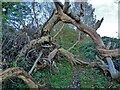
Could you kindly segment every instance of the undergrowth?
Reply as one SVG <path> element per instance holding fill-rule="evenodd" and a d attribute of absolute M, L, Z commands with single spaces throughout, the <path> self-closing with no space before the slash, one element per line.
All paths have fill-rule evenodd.
<path fill-rule="evenodd" d="M 36 81 L 39 82 L 42 80 L 44 80 L 46 84 L 48 84 L 55 88 L 65 88 L 69 85 L 70 85 L 73 79 L 73 68 L 71 64 L 69 63 L 65 57 L 61 56 L 56 62 L 58 68 L 58 72 L 56 73 L 51 72 L 49 68 L 44 68 L 46 69 L 39 70 L 36 72 L 34 72 L 31 74 Z M 97 68 L 91 68 L 87 66 L 85 67 L 78 65 L 79 76 L 80 84 L 80 88 L 116 88 L 120 88 L 120 84 L 119 84 L 115 81 L 110 78 L 110 76 L 105 76 L 101 70 Z M 78 58 L 82 60 L 89 61 L 89 62 L 97 60 L 96 59 L 96 52 L 93 51 L 96 49 L 94 44 L 90 38 L 91 37 L 86 37 L 82 39 L 81 39 L 78 45 L 73 48 L 70 52 L 71 52 Z M 76 31 L 71 30 L 70 29 L 65 27 L 63 31 L 60 34 L 55 40 L 56 42 L 66 49 L 67 49 L 72 46 L 75 42 L 77 37 L 78 31 L 75 34 L 74 32 Z M 22 80 L 15 78 L 11 78 L 13 79 L 9 79 L 3 82 L 3 90 L 8 90 L 8 88 L 12 88 L 12 90 L 17 90 L 15 89 L 19 88 L 22 90 L 25 88 L 27 88 L 27 86 Z M 31 66 L 32 66 L 28 61 L 27 59 L 24 59 L 18 66 L 14 60 L 10 63 L 10 67 L 17 67 L 17 66 L 21 67 L 26 71 L 28 72 L 29 71 Z M 120 47 L 119 46 L 120 41 L 115 39 L 113 40 L 114 39 L 104 37 L 103 40 L 107 45 L 108 41 L 112 40 L 112 44 L 113 46 L 116 42 L 116 47 Z M 55 34 L 54 32 L 53 34 Z"/>

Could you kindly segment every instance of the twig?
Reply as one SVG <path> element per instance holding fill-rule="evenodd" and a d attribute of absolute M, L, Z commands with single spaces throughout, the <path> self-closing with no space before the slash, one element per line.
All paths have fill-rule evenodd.
<path fill-rule="evenodd" d="M 63 8 L 63 12 L 66 13 L 67 13 L 71 5 L 68 4 L 70 3 L 69 0 L 65 0 Z"/>
<path fill-rule="evenodd" d="M 34 63 L 34 64 L 28 74 L 30 75 L 35 67 L 37 63 L 41 57 L 43 53 L 41 49 L 41 52 L 40 52 L 38 57 Z"/>
<path fill-rule="evenodd" d="M 106 47 L 106 49 L 110 49 L 111 45 L 111 41 L 110 43 L 109 41 Z"/>
<path fill-rule="evenodd" d="M 32 5 L 33 12 L 34 14 L 34 18 L 38 28 L 38 25 L 39 27 L 37 16 L 36 18 L 35 7 L 35 0 L 33 0 Z"/>
<path fill-rule="evenodd" d="M 64 24 L 63 24 L 59 31 L 54 35 L 53 39 L 55 39 L 59 34 L 62 30 L 64 26 Z"/>
<path fill-rule="evenodd" d="M 113 50 L 116 46 L 116 42 L 113 46 Z"/>
<path fill-rule="evenodd" d="M 95 24 L 94 29 L 97 30 L 101 25 L 104 19 L 104 16 L 102 19 L 97 21 Z"/>
<path fill-rule="evenodd" d="M 78 39 L 73 46 L 68 49 L 69 52 L 71 49 L 72 49 L 79 43 L 80 39 L 80 30 L 79 33 Z"/>
<path fill-rule="evenodd" d="M 32 49 L 29 51 L 28 52 L 26 56 L 27 58 L 29 54 L 30 53 L 36 49 Z"/>

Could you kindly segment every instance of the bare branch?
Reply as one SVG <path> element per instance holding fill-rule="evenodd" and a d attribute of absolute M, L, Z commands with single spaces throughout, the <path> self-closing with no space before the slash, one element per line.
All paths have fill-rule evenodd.
<path fill-rule="evenodd" d="M 61 4 L 60 6 L 59 2 L 54 2 L 57 10 L 57 13 L 61 14 L 59 13 L 63 12 L 62 9 Z"/>
<path fill-rule="evenodd" d="M 65 15 L 66 17 L 65 13 L 64 16 L 62 15 L 63 13 L 63 11 L 61 5 L 60 6 L 59 2 L 54 2 L 57 10 L 62 21 L 66 22 L 67 23 L 71 23 L 68 21 L 70 20 L 65 17 L 64 17 Z M 77 21 L 78 23 L 80 20 L 80 19 L 78 15 L 73 14 L 73 12 L 70 12 L 69 15 L 71 17 Z M 63 19 L 66 18 L 68 20 Z M 62 6 L 63 6 L 63 5 L 62 4 Z"/>
<path fill-rule="evenodd" d="M 69 5 L 69 0 L 65 0 L 64 7 L 63 8 L 63 12 L 66 13 L 67 13 L 71 5 Z"/>
<path fill-rule="evenodd" d="M 75 21 L 80 22 L 80 15 L 78 13 L 77 15 L 73 12 L 71 11 L 68 15 L 75 20 Z"/>
<path fill-rule="evenodd" d="M 84 16 L 84 12 L 83 5 L 83 1 L 81 1 L 80 4 L 80 11 L 79 16 L 81 16 L 79 17 Z"/>
<path fill-rule="evenodd" d="M 89 63 L 87 62 L 81 61 L 83 60 L 76 59 L 74 55 L 68 51 L 62 48 L 60 48 L 58 49 L 60 53 L 64 55 L 66 57 L 67 57 L 69 62 L 73 65 L 79 63 L 77 64 L 89 65 Z"/>
<path fill-rule="evenodd" d="M 106 57 L 106 58 L 108 65 L 109 71 L 113 79 L 115 79 L 119 77 L 120 77 L 120 73 L 116 70 L 114 65 L 110 57 Z"/>
<path fill-rule="evenodd" d="M 101 25 L 104 19 L 104 16 L 102 19 L 97 21 L 95 24 L 94 29 L 97 30 Z"/>
<path fill-rule="evenodd" d="M 55 39 L 63 29 L 64 25 L 65 24 L 63 24 L 59 31 L 54 35 L 53 39 Z"/>
<path fill-rule="evenodd" d="M 41 52 L 40 52 L 38 57 L 34 63 L 28 74 L 30 75 L 37 64 L 37 63 L 40 59 L 42 55 L 42 49 Z"/>
<path fill-rule="evenodd" d="M 55 62 L 51 60 L 55 57 L 56 53 L 57 55 L 58 49 L 56 48 L 51 52 L 49 53 L 48 58 L 42 58 L 41 57 L 42 61 L 43 62 L 39 61 L 40 63 L 40 65 L 36 65 L 34 66 L 35 70 L 35 71 L 41 68 L 43 68 L 49 66 L 52 70 L 53 68 L 51 68 L 51 67 L 55 66 L 54 68 L 57 68 L 55 65 L 56 64 L 52 64 Z M 36 61 L 37 61 L 37 60 L 36 59 Z M 36 66 L 36 67 L 35 68 L 35 66 Z M 32 68 L 32 70 L 33 70 L 33 69 Z"/>
<path fill-rule="evenodd" d="M 111 45 L 111 41 L 110 43 L 109 41 L 106 47 L 106 49 L 110 49 Z"/>
<path fill-rule="evenodd" d="M 43 37 L 36 39 L 32 40 L 30 43 L 25 45 L 19 53 L 17 57 L 17 61 L 20 60 L 18 59 L 22 57 L 26 55 L 24 54 L 31 48 L 35 47 L 35 46 L 38 42 L 40 44 L 45 42 L 45 41 L 49 42 L 50 39 L 49 36 L 43 36 Z"/>
<path fill-rule="evenodd" d="M 71 49 L 72 49 L 79 43 L 80 39 L 81 32 L 79 31 L 78 39 L 73 46 L 68 49 L 69 52 Z"/>
<path fill-rule="evenodd" d="M 75 61 L 74 55 L 66 50 L 62 48 L 61 48 L 59 49 L 58 49 L 60 53 L 64 55 L 64 56 L 68 58 L 68 61 L 73 65 L 77 63 L 74 63 Z"/>
<path fill-rule="evenodd" d="M 34 14 L 34 18 L 38 28 L 38 25 L 39 27 L 37 16 L 36 18 L 35 7 L 35 0 L 33 0 L 32 5 L 33 12 Z"/>
<path fill-rule="evenodd" d="M 110 57 L 106 57 L 106 58 L 108 65 L 106 64 L 101 65 L 99 62 L 92 62 L 85 65 L 89 65 L 91 67 L 100 67 L 104 72 L 106 76 L 107 72 L 106 71 L 110 72 L 111 75 L 113 79 L 120 79 L 120 72 L 118 72 L 115 68 L 113 63 Z M 79 60 L 78 59 L 78 61 L 79 61 Z"/>
<path fill-rule="evenodd" d="M 49 33 L 54 25 L 59 22 L 59 18 L 58 15 L 57 10 L 54 10 L 51 16 L 46 22 L 43 27 L 42 31 L 41 32 L 41 37 L 44 36 L 49 35 Z"/>
<path fill-rule="evenodd" d="M 63 4 L 58 0 L 53 0 L 55 4 L 58 4 L 63 10 Z"/>
<path fill-rule="evenodd" d="M 48 55 L 48 59 L 50 59 L 50 60 L 54 58 L 54 57 L 58 51 L 58 49 L 56 48 Z"/>
<path fill-rule="evenodd" d="M 0 78 L 2 78 L 2 80 L 8 79 L 12 77 L 17 77 L 21 79 L 27 84 L 29 88 L 33 88 L 38 89 L 39 87 L 39 85 L 37 85 L 33 78 L 29 75 L 21 68 L 15 67 L 17 68 L 9 68 L 1 73 L 0 74 Z"/>
<path fill-rule="evenodd" d="M 86 33 L 92 38 L 95 43 L 98 49 L 99 48 L 105 48 L 105 46 L 100 36 L 95 30 L 94 28 L 89 27 L 81 22 L 77 22 L 76 20 L 72 18 L 68 15 L 63 13 L 62 11 L 60 17 L 62 21 L 66 23 L 67 21 L 67 23 L 71 23 L 75 25 L 78 29 Z M 81 30 L 81 28 L 82 28 L 82 29 Z"/>
<path fill-rule="evenodd" d="M 115 57 L 116 56 L 120 56 L 120 52 L 119 54 L 120 48 L 117 49 L 110 50 L 104 49 L 98 49 L 102 55 L 106 57 L 107 56 L 111 56 Z"/>

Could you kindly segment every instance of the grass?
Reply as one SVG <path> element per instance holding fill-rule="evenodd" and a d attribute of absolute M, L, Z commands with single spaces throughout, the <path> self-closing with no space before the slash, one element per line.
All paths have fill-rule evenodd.
<path fill-rule="evenodd" d="M 80 84 L 80 88 L 120 88 L 120 85 L 113 80 L 112 81 L 109 75 L 109 77 L 105 76 L 104 75 L 100 70 L 95 68 L 85 67 L 79 65 L 78 67 L 79 75 Z M 73 77 L 73 68 L 71 64 L 65 60 L 66 61 L 61 61 L 57 63 L 58 69 L 59 67 L 59 72 L 55 74 L 54 74 L 50 72 L 49 73 L 49 68 L 47 71 L 46 69 L 41 71 L 38 71 L 36 74 L 38 74 L 38 72 L 43 74 L 44 72 L 44 76 L 41 77 L 41 74 L 40 77 L 44 79 L 47 84 L 51 84 L 54 88 L 65 88 L 72 83 Z M 36 79 L 36 75 L 34 76 Z M 39 77 L 38 75 L 37 77 Z"/>
<path fill-rule="evenodd" d="M 67 58 L 62 57 L 62 59 L 61 59 L 57 62 L 56 62 L 59 72 L 55 74 L 55 73 L 50 72 L 50 70 L 48 69 L 43 69 L 36 72 L 34 73 L 33 71 L 32 75 L 35 80 L 39 82 L 41 78 L 42 79 L 48 84 L 52 84 L 50 85 L 54 87 L 55 88 L 65 88 L 72 83 L 73 77 L 73 68 L 71 64 L 65 59 Z M 120 83 L 119 85 L 116 81 L 112 80 L 111 80 L 110 76 L 104 76 L 104 75 L 101 70 L 95 68 L 85 67 L 78 65 L 79 76 L 80 84 L 80 88 L 120 88 Z M 22 82 L 24 81 L 13 79 L 12 78 L 12 82 L 10 79 L 3 83 L 7 87 L 2 90 L 7 90 L 8 88 L 9 87 L 14 89 L 12 90 L 15 90 L 17 88 L 21 88 L 23 89 L 28 87 Z"/>

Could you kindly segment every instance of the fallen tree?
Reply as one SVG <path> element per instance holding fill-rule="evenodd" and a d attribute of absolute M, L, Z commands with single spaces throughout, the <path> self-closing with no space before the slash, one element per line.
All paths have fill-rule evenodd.
<path fill-rule="evenodd" d="M 73 66 L 78 64 L 81 65 L 88 65 L 91 67 L 100 67 L 104 71 L 106 70 L 110 72 L 112 78 L 115 79 L 120 79 L 120 72 L 117 70 L 116 69 L 114 65 L 111 57 L 114 56 L 120 56 L 119 52 L 118 54 L 119 49 L 109 50 L 108 46 L 105 46 L 105 45 L 100 36 L 96 31 L 100 26 L 103 21 L 103 17 L 102 19 L 97 21 L 93 27 L 90 27 L 86 25 L 81 22 L 80 17 L 82 15 L 73 15 L 75 14 L 69 11 L 70 7 L 68 0 L 64 3 L 64 6 L 61 2 L 54 0 L 53 0 L 56 7 L 56 8 L 53 12 L 50 18 L 47 20 L 42 29 L 40 37 L 31 41 L 26 45 L 24 46 L 17 57 L 17 62 L 19 62 L 20 58 L 25 56 L 25 55 L 31 48 L 35 48 L 36 44 L 39 44 L 40 49 L 39 52 L 44 49 L 46 48 L 51 49 L 52 47 L 52 51 L 48 51 L 49 55 L 48 54 L 47 58 L 43 56 L 38 56 L 38 58 L 31 69 L 28 75 L 27 73 L 18 68 L 19 69 L 10 68 L 6 70 L 1 73 L 0 72 L 0 77 L 4 79 L 3 80 L 8 78 L 16 76 L 20 78 L 31 88 L 39 88 L 39 85 L 34 82 L 34 80 L 29 74 L 32 72 L 34 68 L 38 67 L 39 68 L 45 67 L 47 66 L 52 67 L 56 67 L 56 66 L 53 59 L 55 55 L 59 52 L 67 58 L 68 60 Z M 100 58 L 104 64 L 100 62 L 86 62 L 78 59 L 71 53 L 67 50 L 66 50 L 59 45 L 54 42 L 53 41 L 51 35 L 50 37 L 50 33 L 54 25 L 58 23 L 60 21 L 62 21 L 64 23 L 70 23 L 76 26 L 78 29 L 79 30 L 89 35 L 92 39 L 96 46 L 97 50 L 98 53 L 101 58 Z M 41 63 L 40 67 L 39 65 L 37 66 L 37 62 L 39 62 Z M 79 11 L 82 12 L 84 11 Z M 106 61 L 107 63 L 104 62 Z M 103 59 L 104 57 L 104 61 Z M 7 73 L 9 74 L 6 74 Z"/>

